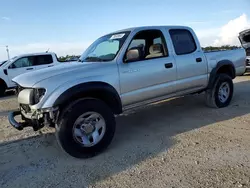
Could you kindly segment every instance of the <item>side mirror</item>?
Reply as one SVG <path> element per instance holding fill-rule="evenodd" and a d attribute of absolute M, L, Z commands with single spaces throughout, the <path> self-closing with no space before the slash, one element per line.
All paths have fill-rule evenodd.
<path fill-rule="evenodd" d="M 125 62 L 129 62 L 139 60 L 140 58 L 140 53 L 138 49 L 131 49 L 127 51 L 126 56 Z"/>

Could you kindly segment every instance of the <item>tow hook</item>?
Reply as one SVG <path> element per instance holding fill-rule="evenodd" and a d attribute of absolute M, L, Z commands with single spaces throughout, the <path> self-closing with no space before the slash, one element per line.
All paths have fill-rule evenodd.
<path fill-rule="evenodd" d="M 26 122 L 21 122 L 21 123 L 16 121 L 14 118 L 14 117 L 19 115 L 22 113 L 19 111 L 12 111 L 14 112 L 10 112 L 8 116 L 8 119 L 11 125 L 18 130 L 21 130 L 19 131 L 24 130 L 22 129 L 26 127 L 33 126 L 29 124 L 31 123 Z"/>

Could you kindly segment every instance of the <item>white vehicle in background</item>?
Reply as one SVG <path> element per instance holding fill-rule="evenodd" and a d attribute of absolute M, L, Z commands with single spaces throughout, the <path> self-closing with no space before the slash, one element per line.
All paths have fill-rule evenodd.
<path fill-rule="evenodd" d="M 13 82 L 11 80 L 18 75 L 37 70 L 58 65 L 60 64 L 55 53 L 45 52 L 42 53 L 24 54 L 15 57 L 7 61 L 4 61 L 0 63 L 0 96 L 4 96 L 6 89 L 16 88 L 16 84 Z"/>
<path fill-rule="evenodd" d="M 1 61 L 0 64 L 1 67 L 5 62 L 6 64 L 7 60 L 3 61 Z"/>
<path fill-rule="evenodd" d="M 241 32 L 240 31 L 239 38 L 242 44 L 243 48 L 245 48 L 246 52 L 246 72 L 250 72 L 250 29 L 246 29 L 248 30 L 245 30 Z"/>

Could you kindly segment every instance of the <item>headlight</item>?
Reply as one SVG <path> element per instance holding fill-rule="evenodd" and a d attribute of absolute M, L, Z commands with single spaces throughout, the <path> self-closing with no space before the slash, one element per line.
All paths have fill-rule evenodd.
<path fill-rule="evenodd" d="M 42 88 L 36 88 L 38 89 L 34 89 L 33 92 L 33 105 L 39 103 L 42 97 L 45 95 L 46 89 Z"/>

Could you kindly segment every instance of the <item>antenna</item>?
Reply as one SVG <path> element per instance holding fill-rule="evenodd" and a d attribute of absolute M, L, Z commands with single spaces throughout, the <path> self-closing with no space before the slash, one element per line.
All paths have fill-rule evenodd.
<path fill-rule="evenodd" d="M 7 44 L 6 49 L 8 60 L 10 60 L 9 51 L 8 46 Z"/>
<path fill-rule="evenodd" d="M 50 49 L 51 48 L 47 48 L 49 49 L 45 52 L 48 53 Z"/>

